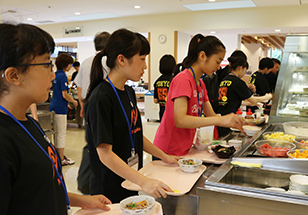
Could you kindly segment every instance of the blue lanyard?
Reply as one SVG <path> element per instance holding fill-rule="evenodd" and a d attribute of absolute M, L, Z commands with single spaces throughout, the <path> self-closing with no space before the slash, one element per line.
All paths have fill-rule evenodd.
<path fill-rule="evenodd" d="M 132 149 L 132 157 L 135 153 L 135 134 L 134 132 L 134 137 L 132 136 L 132 132 L 128 117 L 125 111 L 124 107 L 118 94 L 117 91 L 108 76 L 107 75 L 107 79 L 112 87 L 114 91 L 121 106 L 123 112 L 126 119 L 129 131 L 131 143 Z M 125 91 L 127 92 L 130 103 L 132 108 L 132 110 L 134 106 L 132 101 L 128 92 L 125 87 Z M 135 114 L 133 110 L 133 117 L 132 121 L 133 129 L 135 129 Z"/>
<path fill-rule="evenodd" d="M 197 105 L 198 109 L 198 116 L 201 117 L 202 116 L 203 104 L 202 102 L 201 104 L 201 111 L 199 108 L 199 101 L 200 103 L 199 99 L 199 95 L 198 84 L 197 83 L 195 74 L 193 69 L 192 68 L 191 66 L 190 68 L 193 74 L 194 79 L 196 84 L 197 94 L 198 101 Z M 203 98 L 203 93 L 202 96 Z"/>
<path fill-rule="evenodd" d="M 67 206 L 67 209 L 70 210 L 70 205 L 67 190 L 63 180 L 62 179 L 58 170 L 53 160 L 52 159 L 42 147 L 32 135 L 14 116 L 6 109 L 2 106 L 0 104 L 0 109 L 3 111 L 15 121 L 19 126 L 23 128 L 26 133 L 30 136 L 37 145 L 45 154 L 48 157 L 52 164 L 63 187 L 65 193 Z M 58 162 L 59 164 L 59 168 L 61 171 L 62 173 L 61 164 L 61 163 L 54 148 L 50 142 L 50 141 L 48 138 L 40 128 L 33 120 L 34 119 L 28 118 L 31 119 L 38 129 L 42 134 L 44 138 L 48 143 L 51 147 L 54 153 L 57 157 Z"/>
<path fill-rule="evenodd" d="M 229 72 L 231 73 L 235 76 L 238 77 L 234 72 Z"/>

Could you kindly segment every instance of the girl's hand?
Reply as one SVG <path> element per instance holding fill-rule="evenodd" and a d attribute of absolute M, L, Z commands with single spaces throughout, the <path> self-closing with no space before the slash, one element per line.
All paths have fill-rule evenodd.
<path fill-rule="evenodd" d="M 99 208 L 106 211 L 108 211 L 111 209 L 106 205 L 112 203 L 108 198 L 103 195 L 95 195 L 91 196 L 82 196 L 82 203 L 81 207 L 84 209 L 93 208 Z"/>
<path fill-rule="evenodd" d="M 167 196 L 166 190 L 168 192 L 173 192 L 173 191 L 169 186 L 158 180 L 154 179 L 147 179 L 141 186 L 143 191 L 149 194 L 155 198 L 159 198 L 162 197 L 166 198 Z"/>
<path fill-rule="evenodd" d="M 220 125 L 217 126 L 226 127 L 230 127 L 235 128 L 239 130 L 245 134 L 245 133 L 242 127 L 245 123 L 244 119 L 238 116 L 233 113 L 230 113 L 230 114 L 222 116 L 222 119 Z"/>
<path fill-rule="evenodd" d="M 177 164 L 178 166 L 178 161 L 180 158 L 181 157 L 177 156 L 165 154 L 165 155 L 162 160 L 163 162 L 173 164 Z"/>

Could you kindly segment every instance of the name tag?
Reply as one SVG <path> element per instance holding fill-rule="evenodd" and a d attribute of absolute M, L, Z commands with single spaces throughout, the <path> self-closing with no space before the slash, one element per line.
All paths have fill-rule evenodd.
<path fill-rule="evenodd" d="M 137 163 L 138 163 L 138 154 L 136 153 L 135 155 L 135 152 L 132 156 L 127 159 L 128 166 L 132 167 L 134 165 Z"/>

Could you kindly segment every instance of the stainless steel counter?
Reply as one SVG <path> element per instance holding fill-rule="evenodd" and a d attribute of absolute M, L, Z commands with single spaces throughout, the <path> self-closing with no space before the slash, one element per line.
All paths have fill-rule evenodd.
<path fill-rule="evenodd" d="M 165 199 L 161 198 L 156 200 L 162 204 L 165 215 L 201 215 L 205 214 L 214 215 L 234 215 L 248 214 L 251 215 L 264 215 L 307 214 L 308 208 L 308 196 L 293 195 L 267 191 L 262 189 L 269 185 L 273 186 L 278 184 L 286 188 L 289 182 L 288 178 L 293 171 L 277 170 L 281 172 L 270 170 L 260 170 L 252 168 L 234 168 L 231 164 L 231 158 L 221 165 L 206 164 L 207 168 L 205 172 L 199 179 L 190 192 L 180 197 L 169 196 Z M 282 124 L 268 124 L 263 126 L 262 130 L 258 134 L 253 137 L 244 137 L 238 132 L 233 132 L 222 139 L 229 140 L 235 138 L 242 139 L 243 143 L 242 148 L 233 157 L 249 157 L 255 150 L 253 143 L 258 139 L 264 131 L 283 131 Z M 303 173 L 308 174 L 308 168 L 304 168 Z M 294 168 L 295 172 L 301 171 L 300 168 Z M 279 160 L 275 159 L 277 161 L 273 164 L 274 168 Z M 306 163 L 298 166 L 302 167 L 306 167 Z M 287 169 L 292 167 L 285 165 Z M 255 158 L 258 159 L 265 159 L 263 158 Z"/>

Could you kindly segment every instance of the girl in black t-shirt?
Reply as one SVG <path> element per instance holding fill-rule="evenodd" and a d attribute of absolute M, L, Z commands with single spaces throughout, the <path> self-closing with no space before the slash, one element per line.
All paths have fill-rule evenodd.
<path fill-rule="evenodd" d="M 247 105 L 257 105 L 258 102 L 265 102 L 272 98 L 272 94 L 267 94 L 263 96 L 257 97 L 253 96 L 252 93 L 246 84 L 241 78 L 245 75 L 247 68 L 249 67 L 247 62 L 245 59 L 237 57 L 229 57 L 228 60 L 231 65 L 231 71 L 229 75 L 224 78 L 219 87 L 219 95 L 218 99 L 219 105 L 218 111 L 221 115 L 225 115 L 231 113 L 235 113 L 242 104 Z M 231 130 L 227 128 L 218 127 L 219 137 L 227 135 Z M 244 101 L 244 103 L 241 102 Z"/>
<path fill-rule="evenodd" d="M 0 24 L 0 138 L 1 142 L 0 147 L 0 214 L 49 215 L 67 215 L 71 205 L 86 208 L 100 208 L 104 210 L 110 210 L 106 205 L 111 203 L 104 195 L 88 196 L 83 196 L 67 192 L 62 172 L 60 160 L 55 148 L 50 142 L 37 121 L 25 114 L 29 106 L 34 103 L 41 103 L 47 100 L 52 83 L 55 75 L 52 69 L 52 63 L 50 59 L 50 54 L 53 53 L 55 45 L 53 38 L 46 32 L 36 26 L 25 24 Z"/>
<path fill-rule="evenodd" d="M 86 100 L 85 116 L 86 124 L 86 138 L 88 143 L 90 155 L 90 164 L 93 175 L 90 185 L 90 194 L 103 194 L 110 198 L 112 202 L 118 202 L 127 197 L 136 194 L 121 187 L 121 183 L 126 179 L 133 182 L 141 187 L 143 191 L 157 198 L 162 196 L 167 197 L 166 191 L 173 192 L 171 188 L 159 180 L 150 179 L 139 173 L 130 167 L 134 164 L 133 160 L 138 161 L 138 167 L 142 168 L 143 150 L 169 163 L 177 163 L 178 157 L 168 155 L 155 146 L 146 138 L 142 135 L 142 127 L 140 114 L 136 104 L 136 97 L 133 89 L 125 85 L 127 79 L 135 82 L 139 81 L 147 67 L 146 62 L 146 57 L 150 51 L 150 47 L 146 38 L 138 33 L 134 33 L 125 29 L 120 29 L 113 33 L 105 46 L 104 50 L 97 54 L 93 61 L 90 78 L 90 84 Z M 105 55 L 107 58 L 106 64 L 110 68 L 110 72 L 105 80 L 101 60 Z"/>

